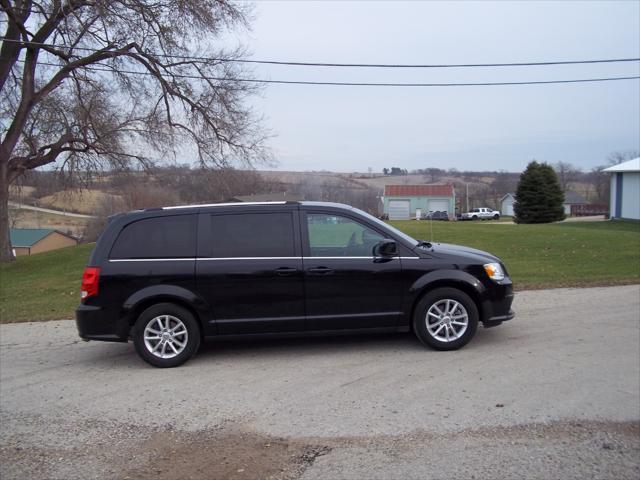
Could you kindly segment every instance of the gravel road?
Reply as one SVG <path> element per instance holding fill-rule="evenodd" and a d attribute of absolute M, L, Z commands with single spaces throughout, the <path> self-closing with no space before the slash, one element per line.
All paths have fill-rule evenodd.
<path fill-rule="evenodd" d="M 494 329 L 480 329 L 472 343 L 458 352 L 436 352 L 425 348 L 410 334 L 208 342 L 198 356 L 182 368 L 166 370 L 153 369 L 137 358 L 131 345 L 79 341 L 73 321 L 0 325 L 0 478 L 62 479 L 117 478 L 263 478 L 286 479 L 565 478 L 639 479 L 640 475 L 640 285 L 601 288 L 540 290 L 517 293 L 515 303 L 516 319 Z"/>

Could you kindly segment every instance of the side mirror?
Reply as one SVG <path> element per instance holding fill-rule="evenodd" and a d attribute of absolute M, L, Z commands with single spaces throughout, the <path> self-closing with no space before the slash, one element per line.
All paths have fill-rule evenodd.
<path fill-rule="evenodd" d="M 398 255 L 397 243 L 393 240 L 385 239 L 377 243 L 373 248 L 373 253 L 374 257 L 386 258 L 390 258 Z"/>

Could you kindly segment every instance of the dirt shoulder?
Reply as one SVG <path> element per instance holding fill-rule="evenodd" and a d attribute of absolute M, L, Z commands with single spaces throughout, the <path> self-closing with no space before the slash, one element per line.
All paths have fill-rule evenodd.
<path fill-rule="evenodd" d="M 302 479 L 421 478 L 477 478 L 589 478 L 636 479 L 640 473 L 640 422 L 557 422 L 496 428 L 470 429 L 444 434 L 416 431 L 404 436 L 378 435 L 355 437 L 288 438 L 268 436 L 245 430 L 241 426 L 230 424 L 207 430 L 188 432 L 171 429 L 155 429 L 111 422 L 94 421 L 72 422 L 35 416 L 5 417 L 1 448 L 0 477 L 5 480 L 26 478 L 39 479 L 132 479 L 239 480 L 262 479 L 285 480 Z M 455 461 L 447 455 L 447 451 L 454 453 Z"/>

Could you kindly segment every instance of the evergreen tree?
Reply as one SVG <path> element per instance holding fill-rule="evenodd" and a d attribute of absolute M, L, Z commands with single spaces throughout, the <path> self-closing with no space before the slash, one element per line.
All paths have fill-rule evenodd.
<path fill-rule="evenodd" d="M 514 211 L 517 223 L 548 223 L 565 219 L 563 203 L 565 198 L 556 174 L 549 164 L 532 161 L 521 175 L 516 192 L 516 202 L 514 206 Z"/>

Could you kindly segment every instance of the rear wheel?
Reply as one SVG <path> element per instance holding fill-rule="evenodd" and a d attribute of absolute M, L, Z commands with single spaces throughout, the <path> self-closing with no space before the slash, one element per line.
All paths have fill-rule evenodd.
<path fill-rule="evenodd" d="M 438 350 L 454 350 L 460 348 L 468 343 L 476 333 L 479 317 L 477 307 L 471 298 L 465 293 L 457 289 L 445 287 L 436 289 L 428 293 L 421 299 L 416 307 L 414 315 L 414 331 L 422 342 Z"/>
<path fill-rule="evenodd" d="M 473 215 L 472 218 L 473 221 L 478 220 L 478 216 L 477 215 Z"/>
<path fill-rule="evenodd" d="M 186 309 L 178 305 L 170 303 L 160 303 L 147 308 L 139 317 L 134 327 L 133 336 L 134 344 L 137 352 L 141 358 L 151 365 L 162 368 L 175 367 L 184 363 L 197 353 L 200 343 L 200 331 L 198 323 L 192 314 Z"/>

